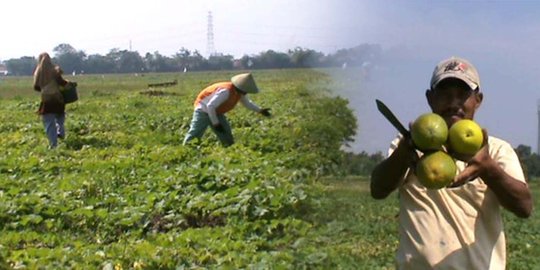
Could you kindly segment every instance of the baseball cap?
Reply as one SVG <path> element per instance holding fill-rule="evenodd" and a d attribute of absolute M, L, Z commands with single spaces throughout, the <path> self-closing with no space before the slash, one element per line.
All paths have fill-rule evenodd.
<path fill-rule="evenodd" d="M 476 69 L 470 62 L 465 59 L 457 57 L 451 57 L 447 59 L 440 62 L 435 68 L 432 75 L 431 82 L 431 89 L 433 89 L 443 80 L 449 78 L 455 78 L 459 79 L 463 81 L 473 90 L 480 88 L 480 82 L 479 75 Z"/>

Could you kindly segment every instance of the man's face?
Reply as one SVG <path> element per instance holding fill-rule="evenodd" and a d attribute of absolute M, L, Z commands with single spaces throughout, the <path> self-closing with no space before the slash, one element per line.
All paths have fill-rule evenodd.
<path fill-rule="evenodd" d="M 472 91 L 466 83 L 458 79 L 449 78 L 444 80 L 438 84 L 436 88 L 431 90 L 426 90 L 426 96 L 429 104 L 433 112 L 442 116 L 449 127 L 454 123 L 462 119 L 473 119 L 475 112 L 479 107 L 483 98 L 483 94 L 477 89 Z"/>

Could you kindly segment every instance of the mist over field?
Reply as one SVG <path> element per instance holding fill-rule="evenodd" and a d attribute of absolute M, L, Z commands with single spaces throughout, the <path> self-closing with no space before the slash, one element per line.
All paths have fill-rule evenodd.
<path fill-rule="evenodd" d="M 359 74 L 350 73 L 348 90 L 341 90 L 351 101 L 351 106 L 357 113 L 359 128 L 355 149 L 369 151 L 387 151 L 389 141 L 396 133 L 391 126 L 376 110 L 374 98 L 382 99 L 405 124 L 414 120 L 419 114 L 429 110 L 424 97 L 433 69 L 438 62 L 452 56 L 467 58 L 479 71 L 484 100 L 475 117 L 481 126 L 487 129 L 488 134 L 507 140 L 514 148 L 521 144 L 529 146 L 536 152 L 537 142 L 539 89 L 537 79 L 540 68 L 537 63 L 540 38 L 539 2 L 533 1 L 404 1 L 397 3 L 390 1 L 368 1 L 361 4 L 361 10 L 367 11 L 356 19 L 350 16 L 342 16 L 342 20 L 347 21 L 356 28 L 350 32 L 350 40 L 363 41 L 379 44 L 383 47 L 382 59 L 373 68 L 370 80 L 363 80 Z M 348 15 L 354 11 L 342 11 Z"/>
<path fill-rule="evenodd" d="M 358 120 L 358 127 L 356 141 L 352 146 L 352 150 L 356 152 L 365 151 L 369 153 L 380 151 L 386 153 L 390 140 L 397 136 L 397 131 L 391 125 L 377 110 L 374 99 L 380 99 L 392 110 L 405 126 L 419 115 L 430 110 L 425 97 L 425 92 L 429 87 L 429 83 L 433 69 L 438 62 L 455 54 L 439 55 L 435 54 L 425 59 L 407 50 L 385 51 L 379 62 L 373 64 L 367 74 L 361 69 L 350 68 L 333 71 L 333 77 L 339 86 L 335 88 L 337 94 L 349 99 L 351 109 L 353 109 Z M 514 148 L 521 144 L 531 146 L 532 150 L 536 151 L 538 92 L 534 81 L 536 66 L 523 60 L 520 65 L 516 65 L 505 55 L 492 55 L 487 58 L 479 56 L 468 57 L 480 72 L 481 89 L 484 93 L 484 100 L 475 117 L 478 122 L 486 129 L 490 135 L 505 139 L 511 143 Z"/>

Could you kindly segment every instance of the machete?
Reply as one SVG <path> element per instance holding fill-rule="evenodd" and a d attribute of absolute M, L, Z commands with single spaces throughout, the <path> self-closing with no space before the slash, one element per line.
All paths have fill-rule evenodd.
<path fill-rule="evenodd" d="M 381 101 L 377 99 L 376 100 L 377 108 L 390 123 L 405 137 L 410 137 L 410 133 L 402 124 L 387 106 Z"/>

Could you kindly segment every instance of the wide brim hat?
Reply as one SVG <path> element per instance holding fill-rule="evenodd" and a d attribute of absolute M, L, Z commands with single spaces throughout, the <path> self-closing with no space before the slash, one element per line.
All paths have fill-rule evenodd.
<path fill-rule="evenodd" d="M 452 78 L 459 79 L 463 81 L 473 90 L 480 88 L 480 79 L 477 70 L 470 62 L 465 59 L 457 57 L 451 57 L 447 59 L 442 61 L 435 67 L 431 80 L 431 89 L 434 89 L 439 83 L 445 79 Z"/>
<path fill-rule="evenodd" d="M 232 77 L 231 80 L 232 84 L 237 88 L 242 91 L 248 93 L 257 93 L 260 91 L 256 84 L 254 79 L 251 73 L 242 73 L 244 74 L 239 74 Z"/>

